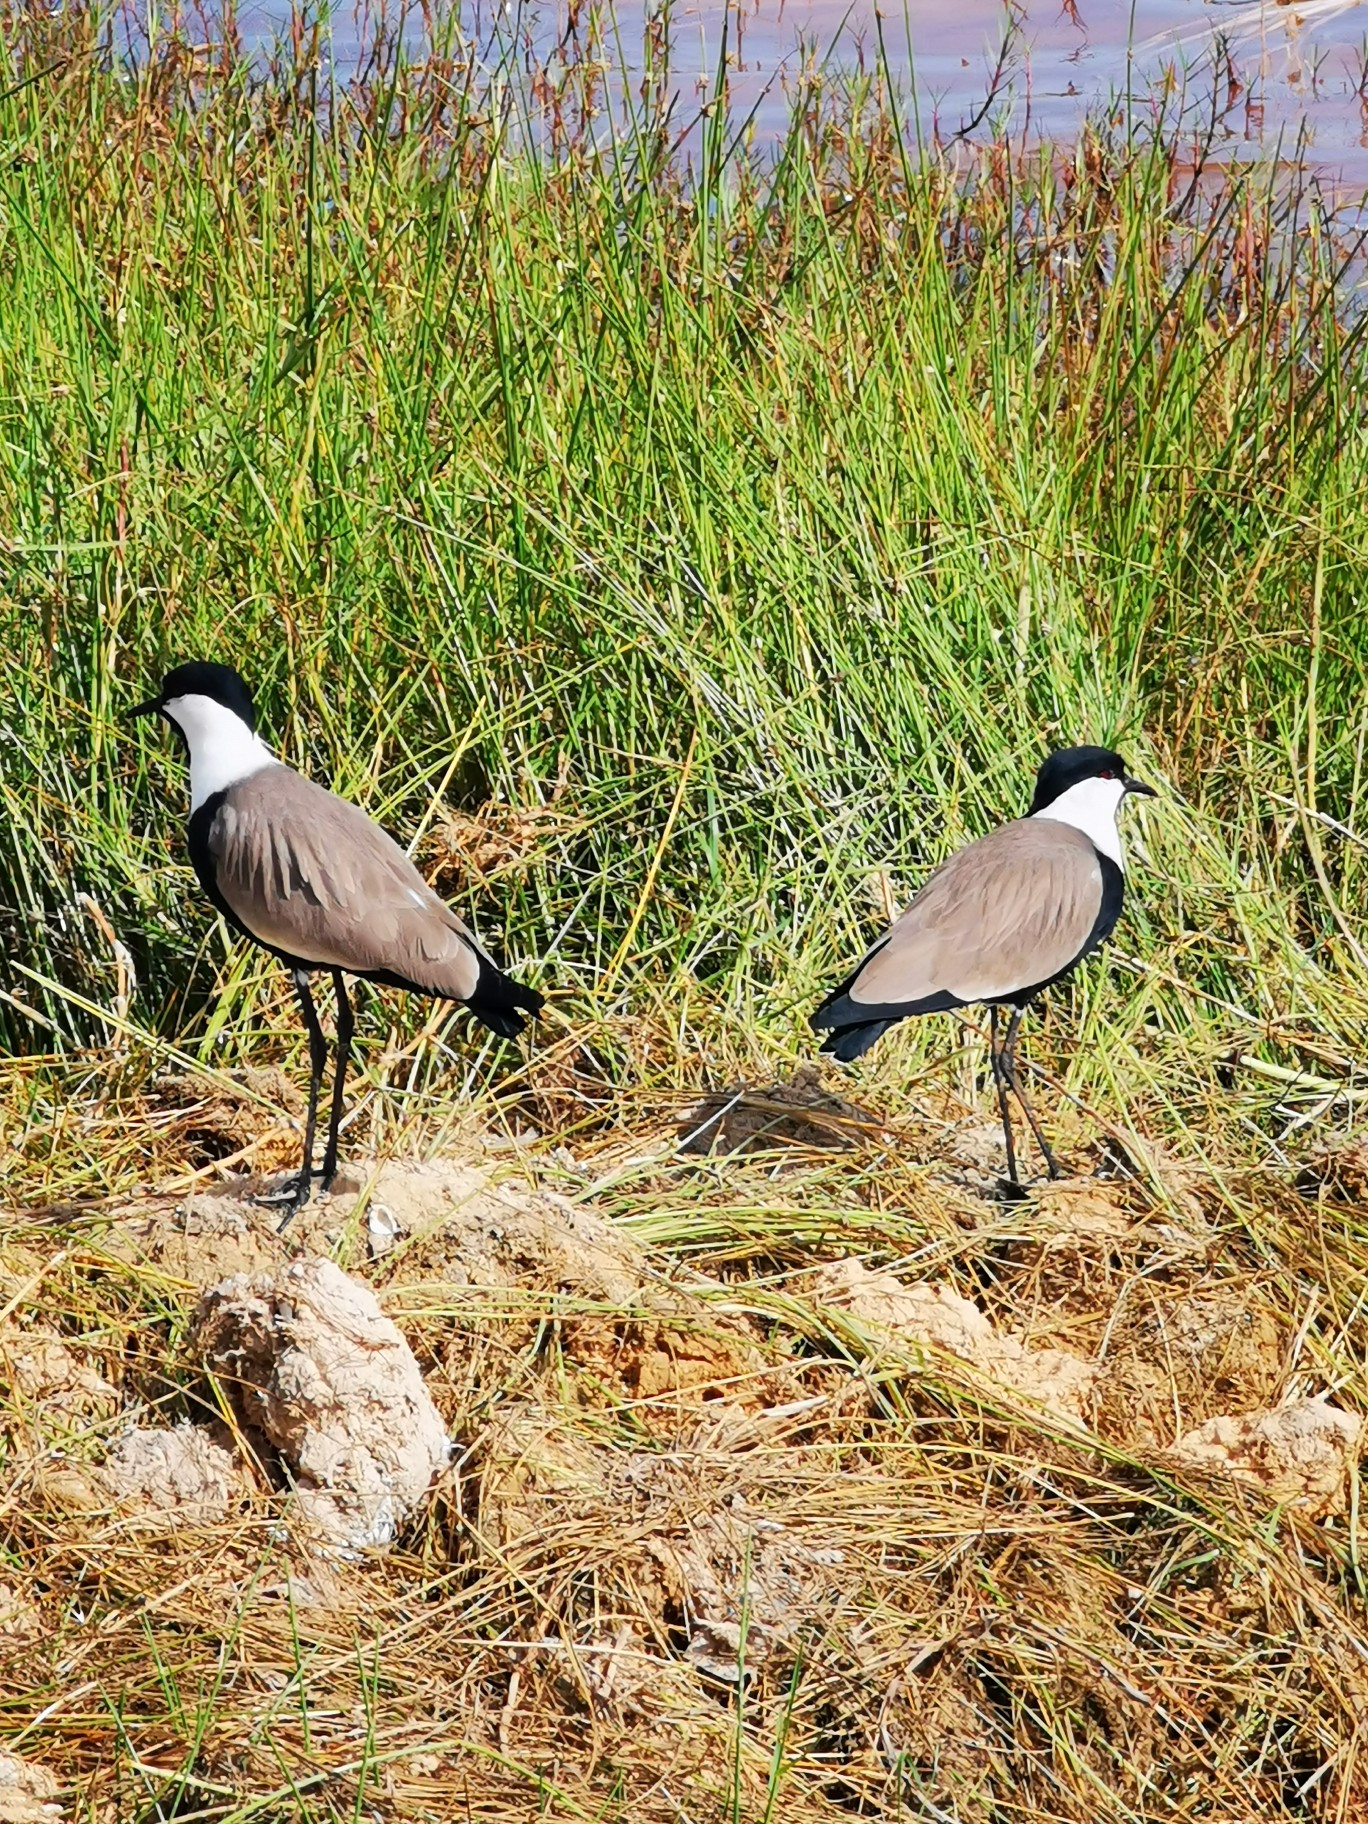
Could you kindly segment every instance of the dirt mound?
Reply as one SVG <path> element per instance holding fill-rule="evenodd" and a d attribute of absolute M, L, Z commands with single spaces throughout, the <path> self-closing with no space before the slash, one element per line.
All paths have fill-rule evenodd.
<path fill-rule="evenodd" d="M 252 1201 L 275 1182 L 243 1178 L 194 1194 L 180 1203 L 152 1204 L 121 1218 L 105 1245 L 114 1258 L 157 1268 L 190 1286 L 204 1288 L 236 1274 L 266 1273 L 303 1254 L 329 1252 L 349 1239 L 361 1246 L 363 1225 L 371 1254 L 402 1252 L 407 1275 L 426 1273 L 454 1284 L 505 1288 L 542 1284 L 613 1302 L 627 1302 L 649 1276 L 641 1247 L 603 1219 L 552 1192 L 535 1191 L 485 1161 L 441 1161 L 347 1167 L 330 1197 L 317 1197 L 281 1232 L 282 1208 Z"/>
<path fill-rule="evenodd" d="M 24 1593 L 12 1584 L 0 1582 L 0 1658 L 5 1652 L 25 1645 L 37 1637 L 45 1625 L 41 1611 Z"/>
<path fill-rule="evenodd" d="M 627 1318 L 595 1317 L 567 1320 L 563 1326 L 563 1348 L 568 1361 L 615 1395 L 638 1402 L 642 1423 L 652 1430 L 671 1432 L 709 1402 L 751 1412 L 782 1396 L 783 1374 L 742 1321 L 721 1319 L 698 1301 L 658 1298 L 659 1314 Z"/>
<path fill-rule="evenodd" d="M 1158 1258 L 1173 1262 L 1191 1262 L 1204 1259 L 1217 1238 L 1196 1201 L 1185 1189 L 1186 1180 L 1176 1172 L 1170 1173 L 1175 1207 L 1159 1211 L 1133 1205 L 1131 1187 L 1111 1180 L 1085 1179 L 1060 1180 L 1042 1185 L 1018 1211 L 1021 1234 L 1048 1248 L 1108 1247 L 1142 1253 L 1152 1262 Z"/>
<path fill-rule="evenodd" d="M 117 1409 L 118 1393 L 100 1373 L 76 1354 L 55 1332 L 43 1326 L 24 1329 L 9 1325 L 0 1330 L 0 1377 L 9 1387 L 12 1400 L 21 1411 L 26 1408 L 50 1430 L 57 1423 L 104 1416 Z"/>
<path fill-rule="evenodd" d="M 685 1436 L 668 1452 L 614 1450 L 597 1444 L 553 1410 L 520 1407 L 502 1411 L 480 1444 L 479 1522 L 482 1533 L 515 1563 L 563 1550 L 568 1539 L 583 1535 L 589 1560 L 612 1536 L 614 1580 L 635 1590 L 661 1642 L 677 1627 L 685 1634 L 685 1661 L 716 1678 L 731 1681 L 786 1657 L 790 1664 L 801 1643 L 826 1626 L 849 1595 L 849 1575 L 842 1549 L 824 1542 L 817 1527 L 787 1524 L 751 1502 L 735 1478 L 736 1460 L 726 1448 Z"/>
<path fill-rule="evenodd" d="M 1184 1435 L 1170 1454 L 1177 1465 L 1224 1473 L 1257 1488 L 1276 1502 L 1294 1504 L 1313 1520 L 1345 1512 L 1348 1502 L 1348 1479 L 1359 1451 L 1363 1419 L 1318 1398 L 1298 1401 L 1273 1410 L 1215 1417 Z"/>
<path fill-rule="evenodd" d="M 239 1156 L 268 1138 L 286 1140 L 295 1123 L 301 1121 L 306 1107 L 300 1087 L 279 1067 L 247 1068 L 217 1074 L 212 1078 L 196 1073 L 165 1072 L 150 1082 L 148 1094 L 160 1113 L 174 1110 L 187 1163 L 198 1166 Z"/>
<path fill-rule="evenodd" d="M 641 1246 L 599 1216 L 554 1193 L 530 1190 L 523 1184 L 498 1177 L 492 1166 L 436 1161 L 429 1164 L 383 1166 L 369 1184 L 369 1207 L 386 1211 L 398 1235 L 412 1238 L 405 1255 L 406 1275 L 431 1274 L 456 1284 L 489 1287 L 545 1286 L 615 1303 L 629 1302 L 650 1276 Z M 333 1199 L 343 1220 L 349 1207 L 345 1199 Z"/>
<path fill-rule="evenodd" d="M 704 1401 L 731 1401 L 751 1409 L 775 1397 L 774 1365 L 746 1319 L 716 1313 L 707 1303 L 652 1269 L 644 1248 L 620 1227 L 552 1192 L 530 1192 L 519 1184 L 498 1181 L 486 1167 L 454 1168 L 449 1164 L 388 1169 L 379 1176 L 371 1209 L 381 1208 L 410 1240 L 401 1257 L 409 1297 L 450 1302 L 448 1287 L 508 1294 L 509 1313 L 544 1313 L 553 1299 L 559 1350 L 578 1372 L 578 1397 L 585 1405 L 625 1396 L 639 1403 L 640 1421 L 652 1431 L 669 1431 Z M 465 1377 L 468 1361 L 452 1371 Z M 470 1346 L 456 1352 L 470 1358 Z"/>
<path fill-rule="evenodd" d="M 114 1258 L 139 1266 L 150 1266 L 191 1288 L 204 1288 L 232 1275 L 268 1271 L 302 1248 L 326 1248 L 338 1228 L 339 1214 L 331 1200 L 315 1200 L 281 1233 L 282 1208 L 255 1202 L 254 1197 L 271 1188 L 274 1180 L 238 1179 L 193 1194 L 180 1202 L 151 1204 L 123 1217 L 104 1244 Z"/>
<path fill-rule="evenodd" d="M 1295 1176 L 1296 1188 L 1307 1198 L 1325 1198 L 1336 1202 L 1354 1205 L 1368 1205 L 1368 1140 L 1351 1136 L 1340 1136 L 1319 1145 L 1309 1154 Z"/>
<path fill-rule="evenodd" d="M 248 1436 L 259 1438 L 287 1465 L 306 1526 L 336 1546 L 350 1550 L 388 1545 L 450 1457 L 446 1428 L 424 1385 L 416 1360 L 398 1329 L 381 1311 L 372 1291 L 326 1260 L 306 1260 L 273 1276 L 235 1277 L 205 1294 L 195 1318 L 194 1342 L 203 1361 L 222 1379 Z"/>
<path fill-rule="evenodd" d="M 98 1480 L 116 1506 L 157 1526 L 205 1526 L 225 1518 L 245 1492 L 243 1475 L 232 1455 L 200 1429 L 185 1423 L 172 1428 L 132 1430 L 117 1442 L 98 1472 Z"/>
<path fill-rule="evenodd" d="M 1029 1399 L 1076 1426 L 1085 1424 L 1088 1402 L 1096 1377 L 1096 1367 L 1076 1355 L 1057 1349 L 1029 1349 L 1013 1336 L 1000 1334 L 980 1308 L 943 1285 L 905 1284 L 890 1273 L 873 1271 L 855 1259 L 832 1262 L 816 1276 L 812 1290 L 816 1300 L 854 1323 L 860 1339 L 875 1355 L 890 1344 L 943 1350 L 975 1368 L 988 1379 Z"/>
<path fill-rule="evenodd" d="M 790 1662 L 804 1640 L 831 1620 L 843 1601 L 845 1556 L 838 1547 L 821 1547 L 808 1542 L 781 1523 L 750 1512 L 742 1501 L 695 1514 L 683 1528 L 652 1541 L 650 1549 L 661 1571 L 667 1598 L 682 1608 L 689 1633 L 686 1660 L 714 1677 L 734 1682 L 782 1657 Z"/>
<path fill-rule="evenodd" d="M 1210 1273 L 1167 1282 L 1158 1273 L 1121 1280 L 1110 1306 L 1089 1322 L 1103 1349 L 1096 1421 L 1103 1434 L 1134 1449 L 1169 1449 L 1182 1432 L 1212 1416 L 1274 1404 L 1285 1389 L 1289 1327 L 1272 1307 L 1268 1290 L 1250 1274 L 1231 1277 Z"/>
<path fill-rule="evenodd" d="M 1139 1277 L 1147 1283 L 1188 1278 L 1203 1271 L 1219 1248 L 1218 1237 L 1195 1206 L 1154 1208 L 1145 1192 L 1134 1184 L 1092 1178 L 1058 1181 L 1037 1187 L 1030 1196 L 1005 1207 L 995 1226 L 999 1254 L 1019 1272 L 1014 1290 L 1031 1303 L 1085 1314 L 1111 1310 Z"/>
<path fill-rule="evenodd" d="M 788 1146 L 843 1150 L 877 1138 L 888 1128 L 884 1117 L 844 1098 L 824 1086 L 820 1067 L 811 1064 L 800 1067 L 788 1081 L 754 1089 L 741 1085 L 711 1093 L 687 1111 L 678 1126 L 682 1152 L 700 1154 L 743 1154 Z"/>
<path fill-rule="evenodd" d="M 55 1801 L 59 1789 L 57 1781 L 48 1771 L 6 1751 L 0 1751 L 0 1824 L 52 1824 L 63 1815 L 63 1807 Z"/>

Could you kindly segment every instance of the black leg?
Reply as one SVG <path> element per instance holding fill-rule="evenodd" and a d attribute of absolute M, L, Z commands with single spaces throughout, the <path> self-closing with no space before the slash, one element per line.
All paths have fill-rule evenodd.
<path fill-rule="evenodd" d="M 1008 1098 L 1008 1083 L 997 1042 L 998 1026 L 998 1014 L 996 1004 L 990 1007 L 990 1063 L 997 1093 L 1004 1134 L 1009 1182 L 1015 1186 L 1019 1184 Z"/>
<path fill-rule="evenodd" d="M 354 1018 L 352 1006 L 347 994 L 343 973 L 335 968 L 332 972 L 336 998 L 336 1047 L 335 1070 L 328 1131 L 323 1161 L 321 1189 L 325 1192 L 330 1190 L 337 1168 L 340 1124 L 343 1110 L 344 1088 L 354 1030 Z"/>
<path fill-rule="evenodd" d="M 291 1206 L 279 1226 L 282 1231 L 309 1200 L 312 1186 L 312 1164 L 318 1102 L 327 1055 L 327 1046 L 309 987 L 308 971 L 301 969 L 292 972 L 309 1040 L 310 1058 L 310 1084 L 301 1169 L 291 1201 Z"/>
<path fill-rule="evenodd" d="M 1022 1107 L 1046 1162 L 1048 1177 L 1058 1179 L 1062 1174 L 1018 1075 L 1015 1058 L 1015 1044 L 1023 1012 L 1023 1008 L 1017 1008 L 1012 1016 L 1002 1050 L 1002 1060 L 1008 1081 Z"/>

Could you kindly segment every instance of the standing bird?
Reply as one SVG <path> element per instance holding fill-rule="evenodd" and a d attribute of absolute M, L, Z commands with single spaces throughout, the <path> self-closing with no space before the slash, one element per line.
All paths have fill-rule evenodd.
<path fill-rule="evenodd" d="M 959 850 L 935 871 L 899 918 L 812 1015 L 813 1028 L 828 1034 L 820 1049 L 846 1063 L 862 1055 L 894 1024 L 907 1017 L 983 1003 L 990 1007 L 990 1058 L 1004 1130 L 1010 1182 L 1018 1183 L 1007 1090 L 1015 1092 L 1043 1154 L 1052 1179 L 1060 1170 L 1017 1075 L 1015 1045 L 1023 1010 L 1044 989 L 1063 978 L 1110 935 L 1118 919 L 1124 894 L 1123 857 L 1117 818 L 1124 796 L 1157 796 L 1152 788 L 1129 776 L 1120 755 L 1102 747 L 1080 746 L 1053 753 L 1039 768 L 1029 813 Z M 998 1047 L 998 1005 L 1013 1007 L 1003 1043 Z"/>
<path fill-rule="evenodd" d="M 512 1039 L 543 1005 L 543 996 L 503 975 L 465 924 L 430 887 L 400 847 L 359 809 L 278 761 L 256 734 L 252 696 L 239 674 L 224 665 L 197 662 L 179 665 L 165 675 L 159 693 L 133 710 L 134 717 L 160 713 L 183 737 L 190 765 L 189 853 L 203 890 L 231 927 L 279 957 L 292 974 L 309 1040 L 311 1075 L 301 1174 L 281 1200 L 291 1203 L 282 1228 L 310 1199 L 318 1100 L 328 1051 L 308 983 L 311 971 L 326 968 L 332 975 L 337 1002 L 335 1074 L 321 1178 L 324 1192 L 335 1178 L 345 1079 L 355 1024 L 343 973 L 463 1004 L 493 1032 Z"/>

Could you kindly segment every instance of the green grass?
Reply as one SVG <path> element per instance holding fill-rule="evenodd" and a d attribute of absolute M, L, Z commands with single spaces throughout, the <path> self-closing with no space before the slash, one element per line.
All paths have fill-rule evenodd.
<path fill-rule="evenodd" d="M 1049 745 L 1105 738 L 1157 780 L 1116 965 L 1088 969 L 1039 1051 L 1083 1097 L 1206 1137 L 1218 1123 L 1263 1150 L 1284 1091 L 1333 1098 L 1351 1078 L 1365 1008 L 1363 785 L 1367 448 L 1360 279 L 1305 179 L 1189 173 L 1183 122 L 1089 133 L 1073 152 L 908 153 L 894 98 L 870 85 L 804 92 L 772 157 L 738 154 L 739 124 L 714 115 L 686 171 L 646 101 L 620 129 L 550 131 L 504 69 L 395 61 L 315 114 L 308 52 L 261 80 L 160 39 L 133 75 L 116 65 L 98 22 L 9 14 L 3 32 L 17 78 L 0 98 L 0 623 L 9 657 L 0 853 L 7 1045 L 18 1054 L 103 1052 L 119 987 L 110 929 L 134 960 L 130 1056 L 146 1060 L 149 1034 L 225 1063 L 298 1043 L 274 966 L 233 947 L 196 898 L 183 858 L 184 770 L 165 736 L 120 719 L 171 660 L 204 655 L 241 663 L 282 755 L 363 802 L 405 840 L 485 801 L 558 815 L 486 889 L 444 876 L 489 940 L 588 1034 L 607 1082 L 680 1084 L 808 1049 L 805 1010 L 878 922 L 868 876 L 885 868 L 900 899 L 949 848 L 1020 806 Z M 392 998 L 367 1020 L 371 1061 L 415 1035 L 427 1010 Z M 936 1022 L 883 1048 L 890 1086 L 947 1043 Z M 452 1052 L 430 1049 L 408 1089 L 449 1095 Z M 467 1087 L 510 1065 L 496 1049 L 476 1053 Z M 1254 1062 L 1229 1095 L 1215 1068 L 1232 1053 Z M 563 116 L 592 84 L 582 69 L 563 79 Z"/>
<path fill-rule="evenodd" d="M 333 94 L 308 42 L 258 73 L 168 36 L 126 70 L 105 22 L 0 4 L 0 627 L 9 664 L 0 701 L 0 1164 L 10 1211 L 0 1233 L 0 1735 L 59 1776 L 72 1818 L 603 1819 L 608 1824 L 831 1824 L 850 1816 L 1076 1823 L 1363 1816 L 1359 1475 L 1327 1518 L 1176 1464 L 1169 1447 L 1188 1427 L 1312 1392 L 1368 1410 L 1368 1250 L 1362 1156 L 1347 1148 L 1309 1196 L 1288 1169 L 1356 1120 L 1363 1091 L 1368 438 L 1362 266 L 1302 173 L 1191 172 L 1191 122 L 1174 113 L 1046 154 L 1003 143 L 918 149 L 886 86 L 829 80 L 795 94 L 787 137 L 756 157 L 724 106 L 677 157 L 656 87 L 610 114 L 587 61 L 532 103 L 517 60 L 469 69 L 450 45 Z M 185 776 L 167 734 L 124 718 L 169 662 L 194 655 L 239 663 L 282 754 L 380 816 L 553 1008 L 521 1055 L 400 994 L 369 999 L 348 1154 L 481 1153 L 472 1130 L 520 1129 L 485 1161 L 501 1182 L 555 1191 L 546 1259 L 474 1285 L 460 1211 L 365 1263 L 357 1212 L 306 1211 L 287 1246 L 328 1247 L 377 1284 L 461 1447 L 457 1465 L 385 1560 L 319 1569 L 283 1531 L 280 1487 L 263 1470 L 212 1529 L 91 1507 L 80 1477 L 127 1425 L 215 1413 L 189 1338 L 197 1290 L 223 1267 L 175 1205 L 191 1174 L 294 1156 L 277 1079 L 224 1090 L 224 1068 L 301 1060 L 299 1026 L 282 972 L 211 919 L 184 863 Z M 1127 817 L 1133 891 L 1117 942 L 1043 1009 L 1029 1042 L 1064 1158 L 1087 1173 L 1112 1130 L 1143 1170 L 1007 1206 L 978 1195 L 963 1130 L 990 1114 L 979 1045 L 943 1019 L 892 1036 L 850 1079 L 893 1132 L 729 1163 L 676 1153 L 666 1116 L 705 1081 L 768 1080 L 813 1050 L 805 1016 L 823 987 L 948 849 L 1022 806 L 1047 746 L 1113 739 L 1163 796 Z M 1001 1334 L 1082 1354 L 1098 1373 L 1087 1431 L 1059 1424 L 949 1351 L 897 1344 L 825 1299 L 811 1269 L 846 1254 L 970 1297 Z M 752 1681 L 719 1690 L 687 1661 L 686 1546 L 734 1583 Z M 624 1251 L 630 1298 L 559 1261 L 568 1200 Z M 242 1228 L 279 1266 L 288 1248 L 248 1211 Z M 323 1580 L 324 1601 L 296 1604 L 286 1565 Z M 774 1645 L 787 1590 L 802 1629 Z M 479 1204 L 495 1247 L 508 1204 Z"/>

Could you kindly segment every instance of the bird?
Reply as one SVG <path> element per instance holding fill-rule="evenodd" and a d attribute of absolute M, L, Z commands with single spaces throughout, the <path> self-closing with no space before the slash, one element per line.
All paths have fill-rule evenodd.
<path fill-rule="evenodd" d="M 160 715 L 180 736 L 189 760 L 190 807 L 188 845 L 191 864 L 208 899 L 232 929 L 280 959 L 291 973 L 310 1047 L 310 1083 L 301 1170 L 293 1184 L 267 1201 L 289 1202 L 281 1229 L 308 1203 L 315 1174 L 328 1192 L 336 1175 L 345 1081 L 355 1029 L 345 975 L 463 1004 L 486 1028 L 511 1040 L 543 1006 L 542 994 L 511 979 L 498 968 L 471 930 L 427 883 L 404 851 L 364 811 L 279 761 L 259 736 L 252 693 L 238 672 L 223 664 L 193 660 L 166 671 L 157 694 L 133 708 L 133 718 Z M 312 973 L 330 972 L 336 997 L 336 1059 L 322 1172 L 313 1167 L 319 1098 L 328 1047 L 309 986 Z"/>
<path fill-rule="evenodd" d="M 1128 796 L 1157 797 L 1155 789 L 1130 776 L 1120 754 L 1106 747 L 1083 745 L 1055 751 L 1039 766 L 1029 812 L 956 851 L 930 876 L 910 904 L 810 1016 L 814 1030 L 827 1034 L 819 1050 L 847 1063 L 866 1053 L 889 1028 L 906 1018 L 983 1003 L 990 1009 L 989 1057 L 1004 1131 L 1009 1182 L 1020 1187 L 1007 1092 L 1015 1093 L 1043 1155 L 1050 1179 L 1060 1176 L 1058 1164 L 1018 1076 L 1014 1049 L 1024 1009 L 1045 989 L 1060 981 L 1111 935 L 1121 911 L 1124 893 L 1124 861 L 1118 821 L 1120 806 Z M 999 1007 L 1012 1008 L 1003 1043 L 998 1045 Z"/>

